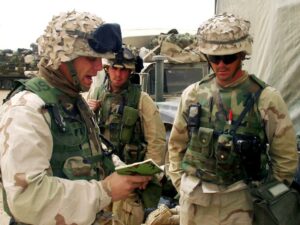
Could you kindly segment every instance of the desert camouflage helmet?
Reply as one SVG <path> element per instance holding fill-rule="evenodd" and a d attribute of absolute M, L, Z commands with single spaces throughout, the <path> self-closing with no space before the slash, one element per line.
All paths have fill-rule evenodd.
<path fill-rule="evenodd" d="M 106 61 L 103 62 L 104 66 L 104 67 L 111 66 L 118 68 L 122 68 L 131 69 L 134 73 L 138 73 L 142 70 L 143 66 L 143 60 L 142 58 L 138 56 L 138 53 L 136 49 L 128 47 L 124 47 L 116 54 L 115 55 L 114 59 L 110 59 Z"/>
<path fill-rule="evenodd" d="M 242 19 L 231 14 L 224 13 L 216 16 L 204 22 L 198 29 L 197 35 L 198 41 L 198 45 L 197 50 L 204 54 L 213 55 L 224 55 L 233 54 L 239 52 L 244 52 L 249 55 L 251 54 L 251 49 L 253 40 L 249 33 L 250 26 L 250 22 L 246 20 Z"/>
<path fill-rule="evenodd" d="M 70 61 L 80 56 L 99 57 L 113 58 L 113 53 L 98 53 L 91 48 L 89 44 L 89 39 L 91 35 L 98 27 L 104 23 L 102 19 L 96 16 L 86 12 L 82 12 L 70 11 L 72 12 L 62 13 L 58 16 L 54 16 L 47 26 L 43 35 L 37 39 L 39 51 L 40 56 L 48 60 L 48 66 L 56 70 L 62 62 Z"/>

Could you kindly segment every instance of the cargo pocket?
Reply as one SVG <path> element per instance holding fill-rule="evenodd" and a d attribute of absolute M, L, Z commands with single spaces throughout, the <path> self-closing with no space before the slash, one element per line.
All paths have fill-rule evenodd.
<path fill-rule="evenodd" d="M 189 176 L 185 174 L 184 174 L 181 179 L 180 196 L 180 205 L 183 204 L 194 204 L 206 207 L 210 205 L 211 203 L 211 194 L 205 193 L 203 193 L 201 185 L 201 180 L 193 176 Z"/>

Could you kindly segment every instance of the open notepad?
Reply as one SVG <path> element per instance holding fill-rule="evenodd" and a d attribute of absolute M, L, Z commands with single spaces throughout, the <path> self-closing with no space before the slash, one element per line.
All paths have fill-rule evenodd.
<path fill-rule="evenodd" d="M 148 159 L 146 160 L 141 162 L 137 162 L 132 164 L 127 165 L 119 166 L 115 168 L 116 172 L 121 175 L 153 175 L 157 173 L 163 172 L 163 171 L 152 159 Z"/>

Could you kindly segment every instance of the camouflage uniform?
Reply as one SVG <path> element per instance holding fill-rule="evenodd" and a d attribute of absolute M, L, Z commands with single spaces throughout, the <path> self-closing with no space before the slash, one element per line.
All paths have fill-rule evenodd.
<path fill-rule="evenodd" d="M 100 100 L 100 111 L 97 116 L 100 122 L 99 126 L 105 137 L 115 145 L 117 151 L 117 155 L 127 164 L 151 158 L 160 166 L 163 162 L 166 145 L 165 137 L 166 135 L 165 128 L 156 105 L 148 94 L 140 90 L 140 85 L 133 84 L 128 80 L 123 89 L 117 93 L 111 93 L 109 84 L 110 82 L 108 79 L 108 83 L 104 84 L 99 88 L 96 83 L 90 90 L 87 99 L 96 99 Z M 144 207 L 140 197 L 134 194 L 127 199 L 113 203 L 113 208 L 112 210 L 115 216 L 125 224 L 130 225 L 139 225 L 143 222 L 144 216 Z M 122 141 L 118 139 L 121 129 L 117 128 L 112 131 L 111 129 L 113 121 L 115 127 L 116 119 L 113 112 L 116 112 L 118 107 L 125 104 L 138 110 L 138 118 L 133 125 L 132 137 L 128 142 L 128 144 L 121 143 Z M 133 73 L 139 72 L 141 71 L 137 71 L 133 58 L 131 61 L 125 61 L 125 63 L 117 62 L 110 60 L 104 65 L 105 67 L 110 66 L 131 69 Z M 127 155 L 134 155 L 126 157 L 126 151 L 133 151 L 136 149 L 141 152 Z M 133 88 L 135 88 L 137 93 L 130 94 Z M 138 96 L 136 107 L 133 99 Z M 123 118 L 117 121 L 122 124 Z M 130 101 L 132 105 L 128 105 Z M 125 147 L 129 145 L 129 149 Z"/>
<path fill-rule="evenodd" d="M 36 92 L 24 90 L 17 93 L 0 108 L 0 144 L 2 181 L 6 196 L 5 201 L 16 222 L 12 224 L 92 224 L 96 217 L 97 213 L 111 202 L 110 187 L 108 182 L 98 180 L 104 177 L 99 172 L 102 167 L 97 167 L 98 170 L 93 171 L 89 169 L 89 163 L 78 160 L 83 155 L 87 156 L 95 154 L 101 155 L 100 141 L 96 137 L 96 127 L 86 122 L 90 116 L 88 106 L 83 104 L 84 102 L 78 93 L 83 90 L 75 83 L 67 82 L 63 76 L 57 70 L 61 62 L 68 62 L 80 56 L 99 57 L 105 57 L 110 55 L 100 54 L 93 50 L 84 36 L 80 37 L 80 34 L 90 34 L 104 23 L 100 18 L 88 13 L 80 13 L 73 11 L 54 17 L 39 40 L 42 58 L 39 74 L 42 78 L 36 78 L 42 86 L 37 86 Z M 58 125 L 57 118 L 64 129 L 64 119 L 68 125 L 70 118 L 65 115 L 71 116 L 71 122 L 77 127 L 67 127 L 74 131 L 78 128 L 78 134 L 85 138 L 76 144 L 63 142 L 61 138 L 71 130 L 57 131 Z M 51 87 L 58 95 L 47 95 L 54 101 L 65 103 L 64 115 L 60 108 L 55 114 L 44 104 L 51 100 L 46 97 L 42 98 L 39 91 L 47 91 Z M 52 167 L 58 164 L 60 153 L 62 158 L 68 155 L 69 161 L 65 163 L 64 168 Z M 66 31 L 77 30 L 77 34 L 68 34 Z M 68 140 L 77 142 L 75 134 Z M 85 176 L 91 178 L 91 175 L 100 178 L 96 179 L 84 179 Z M 90 131 L 81 133 L 88 127 Z"/>
<path fill-rule="evenodd" d="M 221 110 L 220 101 L 216 101 L 208 107 L 211 97 L 218 95 L 224 97 L 224 93 L 228 94 L 227 99 L 223 104 L 233 108 L 233 121 L 236 121 L 244 107 L 240 99 L 246 91 L 244 86 L 253 82 L 245 70 L 241 77 L 226 87 L 222 87 L 216 83 L 216 76 L 212 74 L 201 81 L 191 85 L 184 90 L 171 133 L 169 141 L 169 156 L 170 162 L 169 173 L 173 183 L 180 193 L 180 224 L 187 225 L 199 224 L 212 225 L 252 224 L 252 208 L 251 197 L 244 181 L 247 177 L 239 174 L 239 163 L 232 162 L 233 167 L 228 163 L 228 170 L 226 176 L 218 174 L 218 156 L 215 143 L 218 139 L 218 131 L 225 129 L 230 123 L 224 119 L 220 124 L 216 122 Z M 279 180 L 292 181 L 297 164 L 297 156 L 295 134 L 292 123 L 289 117 L 287 108 L 280 94 L 273 88 L 265 85 L 256 103 L 251 107 L 255 120 L 252 124 L 249 120 L 247 125 L 240 125 L 237 129 L 242 135 L 247 126 L 254 125 L 257 134 L 265 134 L 268 143 L 274 177 Z M 249 29 L 249 22 L 236 18 L 232 15 L 225 14 L 216 16 L 203 24 L 198 30 L 199 40 L 199 49 L 202 53 L 210 55 L 227 55 L 242 52 L 250 55 L 251 49 L 251 38 L 248 33 Z M 199 102 L 202 106 L 199 132 L 197 141 L 203 146 L 199 147 L 193 143 L 188 129 L 189 107 Z M 201 131 L 213 129 L 214 133 L 208 134 L 201 136 Z M 206 159 L 199 159 L 206 150 L 210 152 Z M 189 154 L 191 147 L 199 151 L 194 155 Z M 191 162 L 196 162 L 198 157 L 198 164 L 191 165 Z M 262 83 L 259 79 L 255 78 L 258 83 Z M 260 124 L 260 120 L 263 127 L 255 126 Z M 227 178 L 233 174 L 232 180 Z M 218 177 L 223 179 L 214 179 Z"/>

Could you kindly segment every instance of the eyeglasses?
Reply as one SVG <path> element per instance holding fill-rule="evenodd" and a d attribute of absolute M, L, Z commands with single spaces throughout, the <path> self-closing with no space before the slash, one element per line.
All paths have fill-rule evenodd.
<path fill-rule="evenodd" d="M 238 54 L 233 54 L 229 55 L 207 55 L 208 60 L 213 63 L 215 64 L 219 64 L 222 59 L 223 63 L 227 65 L 232 63 L 237 60 L 238 56 Z"/>

